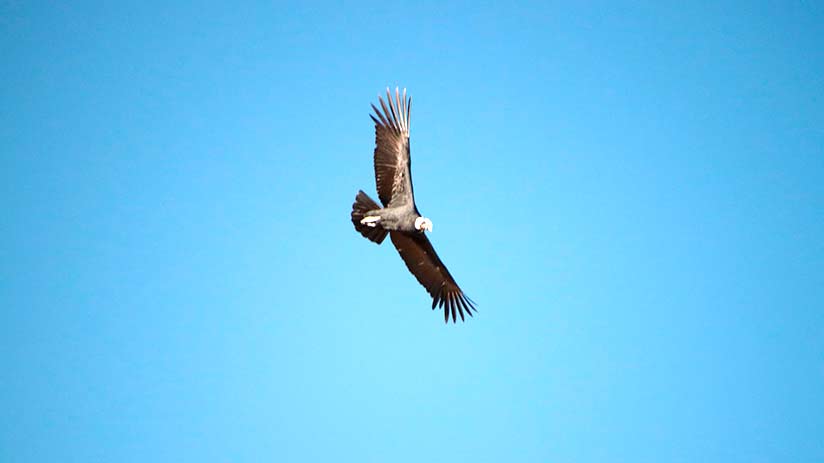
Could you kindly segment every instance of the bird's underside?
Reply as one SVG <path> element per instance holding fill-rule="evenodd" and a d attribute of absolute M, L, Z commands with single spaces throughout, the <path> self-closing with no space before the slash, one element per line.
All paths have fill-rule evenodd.
<path fill-rule="evenodd" d="M 370 116 L 375 123 L 376 143 L 374 154 L 374 166 L 378 196 L 384 207 L 380 206 L 361 190 L 356 196 L 351 213 L 351 220 L 356 230 L 371 241 L 381 244 L 388 235 L 410 271 L 433 298 L 432 307 L 444 307 L 444 320 L 448 321 L 450 314 L 454 323 L 459 315 L 462 320 L 476 310 L 474 303 L 461 290 L 435 251 L 424 232 L 433 230 L 431 220 L 420 215 L 415 204 L 411 175 L 411 164 L 409 138 L 409 119 L 411 98 L 407 99 L 405 89 L 402 100 L 397 88 L 393 99 L 387 88 L 387 103 L 379 96 L 379 101 L 382 111 L 372 105 L 375 114 Z"/>

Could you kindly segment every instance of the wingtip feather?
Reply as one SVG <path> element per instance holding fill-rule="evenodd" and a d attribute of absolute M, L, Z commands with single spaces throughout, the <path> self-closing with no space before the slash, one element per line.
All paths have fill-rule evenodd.
<path fill-rule="evenodd" d="M 473 317 L 473 315 L 469 305 L 467 303 L 463 294 L 462 293 L 459 299 L 459 300 L 461 304 L 467 313 L 470 317 Z"/>
<path fill-rule="evenodd" d="M 386 101 L 381 94 L 377 95 L 382 111 L 380 111 L 373 103 L 371 106 L 384 126 L 392 129 L 397 132 L 409 133 L 410 121 L 411 96 L 407 97 L 407 89 L 404 88 L 402 97 L 398 86 L 396 86 L 394 98 L 390 89 L 387 85 L 386 90 Z"/>
<path fill-rule="evenodd" d="M 456 299 L 455 304 L 457 307 L 460 317 L 462 321 L 465 321 L 465 318 L 463 308 L 461 304 L 461 299 L 460 295 L 458 295 L 454 298 Z"/>

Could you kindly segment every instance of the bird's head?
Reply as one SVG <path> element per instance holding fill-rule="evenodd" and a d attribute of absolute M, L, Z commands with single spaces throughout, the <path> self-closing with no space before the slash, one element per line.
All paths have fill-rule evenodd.
<path fill-rule="evenodd" d="M 430 219 L 423 217 L 416 217 L 414 225 L 417 230 L 421 232 L 427 231 L 432 232 L 432 223 Z"/>

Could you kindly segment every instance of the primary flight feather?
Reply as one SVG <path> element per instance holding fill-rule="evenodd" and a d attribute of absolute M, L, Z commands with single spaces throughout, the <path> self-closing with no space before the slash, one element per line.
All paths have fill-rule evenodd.
<path fill-rule="evenodd" d="M 356 230 L 369 240 L 381 245 L 388 233 L 392 242 L 410 271 L 433 298 L 432 309 L 443 306 L 445 323 L 451 315 L 454 323 L 458 315 L 464 321 L 464 314 L 472 315 L 475 305 L 462 291 L 436 253 L 425 233 L 432 230 L 432 220 L 421 216 L 415 204 L 411 175 L 409 132 L 411 97 L 407 98 L 405 88 L 402 95 L 396 88 L 394 98 L 387 87 L 387 102 L 379 96 L 380 109 L 372 105 L 375 114 L 370 116 L 375 123 L 376 143 L 374 154 L 375 179 L 379 198 L 384 207 L 380 206 L 361 190 L 357 193 L 351 216 L 352 222 Z"/>

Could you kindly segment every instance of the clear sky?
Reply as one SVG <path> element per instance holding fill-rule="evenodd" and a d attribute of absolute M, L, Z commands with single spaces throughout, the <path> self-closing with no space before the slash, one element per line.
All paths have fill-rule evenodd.
<path fill-rule="evenodd" d="M 5 1 L 0 7 L 0 460 L 10 462 L 461 462 L 824 462 L 824 7 L 818 2 L 694 2 L 444 3 L 440 2 L 203 4 L 158 2 L 114 3 Z M 433 245 L 480 311 L 469 322 L 446 325 L 388 241 L 378 248 L 354 232 L 348 216 L 358 188 L 375 197 L 369 105 L 388 84 L 411 92 L 413 173 L 419 209 L 434 221 Z"/>

